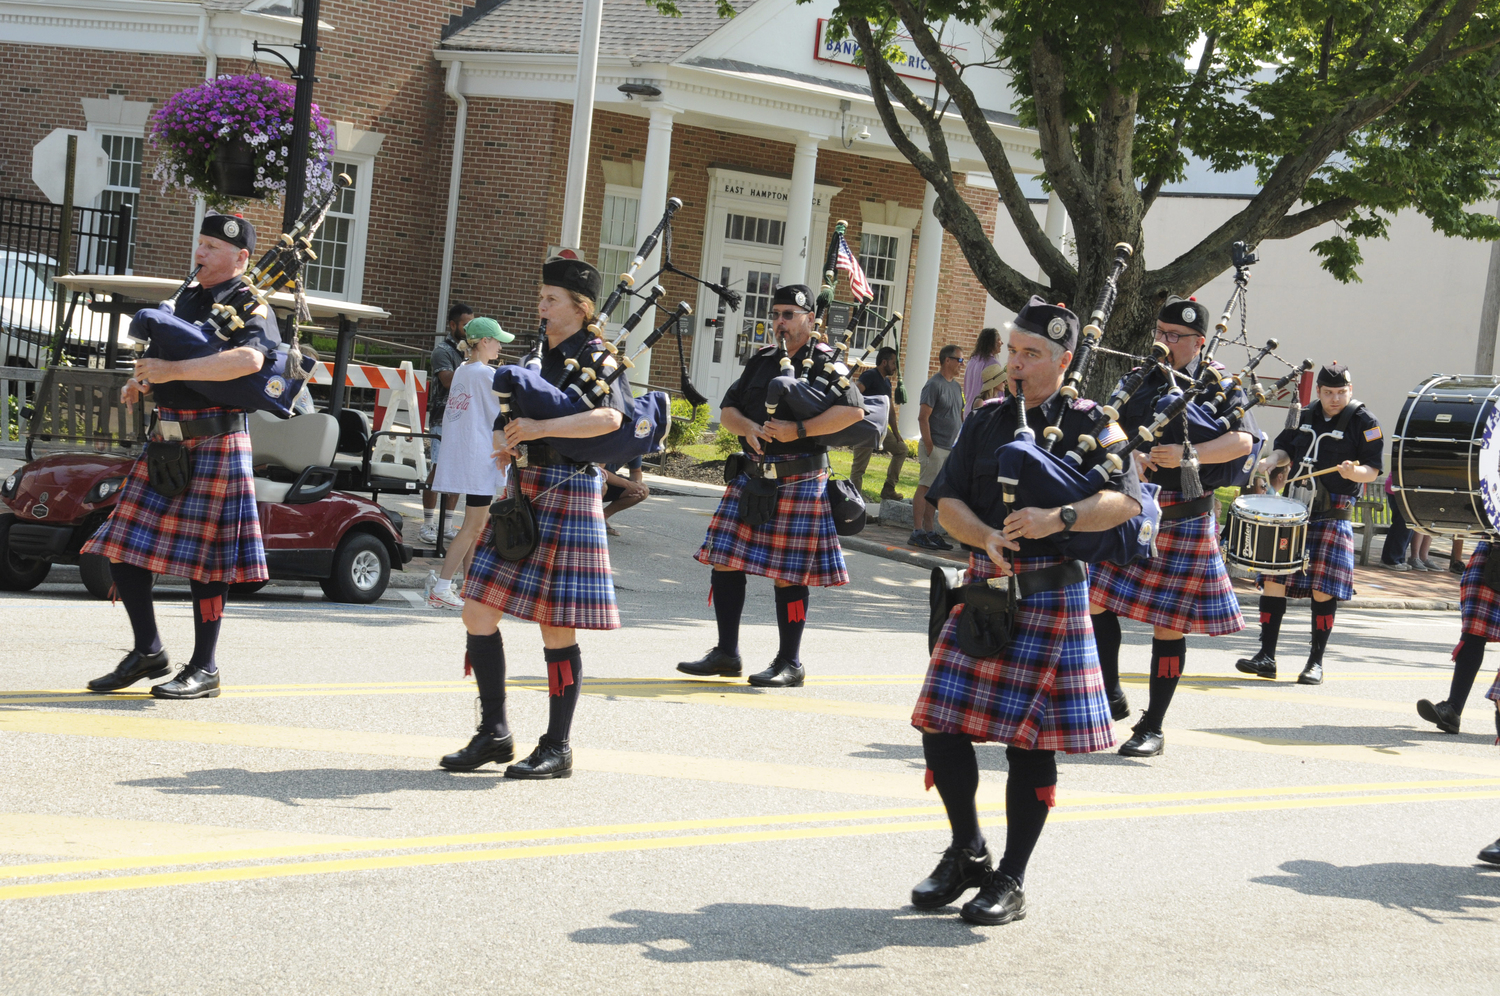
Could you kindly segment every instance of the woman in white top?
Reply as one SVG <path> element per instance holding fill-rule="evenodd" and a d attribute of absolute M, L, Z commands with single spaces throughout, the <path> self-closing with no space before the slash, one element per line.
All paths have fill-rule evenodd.
<path fill-rule="evenodd" d="M 466 495 L 464 524 L 447 549 L 443 565 L 428 595 L 429 607 L 463 609 L 463 600 L 452 588 L 452 578 L 472 550 L 486 521 L 486 510 L 505 481 L 491 456 L 493 445 L 492 429 L 500 408 L 493 391 L 494 363 L 500 355 L 500 345 L 514 340 L 493 318 L 475 317 L 464 327 L 466 360 L 454 373 L 444 414 L 443 442 L 432 486 L 435 492 Z"/>

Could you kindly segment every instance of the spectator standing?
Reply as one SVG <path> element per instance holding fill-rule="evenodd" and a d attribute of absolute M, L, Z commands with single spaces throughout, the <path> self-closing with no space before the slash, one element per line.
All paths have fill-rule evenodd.
<path fill-rule="evenodd" d="M 890 378 L 896 375 L 898 364 L 898 353 L 893 347 L 883 347 L 877 354 L 875 367 L 859 376 L 858 386 L 863 397 L 885 397 L 891 400 L 888 427 L 879 447 L 853 447 L 850 478 L 855 487 L 862 490 L 862 481 L 872 455 L 878 450 L 890 455 L 890 460 L 880 497 L 882 501 L 888 499 L 900 500 L 904 497 L 896 489 L 902 468 L 908 455 L 906 445 L 897 428 L 897 414 Z"/>
<path fill-rule="evenodd" d="M 935 482 L 958 436 L 964 409 L 963 390 L 957 379 L 965 363 L 959 345 L 947 344 L 939 353 L 939 370 L 925 384 L 920 395 L 919 426 L 920 430 L 919 457 L 921 472 L 913 503 L 914 529 L 909 539 L 910 544 L 928 549 L 953 549 L 935 530 L 936 508 L 925 500 L 928 490 Z"/>
<path fill-rule="evenodd" d="M 435 468 L 434 487 L 446 495 L 466 495 L 464 523 L 446 552 L 443 565 L 428 594 L 428 607 L 443 609 L 463 609 L 463 600 L 452 588 L 452 577 L 468 558 L 487 519 L 486 511 L 505 482 L 491 455 L 493 451 L 493 425 L 499 413 L 499 402 L 492 389 L 494 373 L 492 365 L 499 357 L 501 345 L 514 340 L 494 319 L 483 317 L 470 319 L 464 328 L 467 361 L 453 373 L 445 406 L 444 420 L 448 434 L 440 463 Z"/>
<path fill-rule="evenodd" d="M 963 387 L 965 402 L 963 413 L 965 419 L 981 399 L 985 389 L 983 385 L 986 372 L 1001 364 L 998 356 L 1000 349 L 998 330 L 994 328 L 984 328 L 978 336 L 974 349 L 965 365 Z"/>
<path fill-rule="evenodd" d="M 432 350 L 430 364 L 432 381 L 429 385 L 428 404 L 428 431 L 435 436 L 441 437 L 446 405 L 455 371 L 464 363 L 464 357 L 459 344 L 464 341 L 464 329 L 474 315 L 472 307 L 462 302 L 455 302 L 449 310 L 446 326 L 447 337 Z M 434 543 L 436 539 L 436 514 L 438 493 L 431 488 L 439 458 L 441 438 L 434 438 L 431 442 L 431 461 L 427 489 L 423 494 L 424 523 L 418 537 L 425 543 Z M 451 513 L 456 506 L 457 494 L 447 494 L 444 499 L 444 507 Z M 457 532 L 451 524 L 445 531 L 445 539 L 451 539 Z"/>
<path fill-rule="evenodd" d="M 1412 534 L 1404 519 L 1399 502 L 1395 501 L 1392 481 L 1393 475 L 1388 475 L 1384 488 L 1391 514 L 1391 523 L 1385 538 L 1381 556 L 1382 566 L 1395 571 L 1409 571 L 1412 567 L 1406 563 L 1407 549 Z"/>

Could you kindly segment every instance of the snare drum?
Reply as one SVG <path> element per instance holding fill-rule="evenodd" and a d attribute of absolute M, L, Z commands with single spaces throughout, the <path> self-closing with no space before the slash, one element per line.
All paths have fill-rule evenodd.
<path fill-rule="evenodd" d="M 1497 427 L 1497 403 L 1500 399 L 1500 377 L 1485 375 L 1436 375 L 1409 393 L 1392 438 L 1393 501 L 1399 501 L 1404 521 L 1422 533 L 1481 539 L 1494 537 L 1500 516 L 1500 431 Z"/>
<path fill-rule="evenodd" d="M 1230 509 L 1228 539 L 1225 555 L 1228 560 L 1243 568 L 1267 575 L 1284 575 L 1307 569 L 1306 541 L 1309 518 L 1308 509 L 1297 501 L 1274 495 L 1245 495 L 1235 500 Z"/>

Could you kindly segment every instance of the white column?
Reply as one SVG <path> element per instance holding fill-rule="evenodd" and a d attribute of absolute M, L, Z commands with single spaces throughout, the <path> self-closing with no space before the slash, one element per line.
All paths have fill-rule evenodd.
<path fill-rule="evenodd" d="M 442 257 L 438 308 L 436 316 L 435 334 L 439 342 L 447 333 L 447 311 L 450 305 L 452 271 L 462 173 L 468 104 L 462 92 L 462 62 L 457 60 L 449 64 L 444 90 L 456 103 L 456 112 Z"/>
<path fill-rule="evenodd" d="M 902 372 L 908 395 L 908 403 L 901 408 L 898 427 L 903 438 L 911 439 L 919 435 L 919 393 L 930 374 L 929 366 L 933 335 L 944 231 L 933 214 L 937 193 L 929 183 L 925 188 L 912 298 L 905 326 L 905 353 L 902 360 Z"/>
<path fill-rule="evenodd" d="M 795 283 L 812 283 L 815 294 L 822 274 L 811 272 L 821 261 L 810 265 L 809 261 L 819 251 L 810 245 L 811 230 L 819 136 L 803 135 L 796 142 L 787 212 L 784 243 L 779 282 L 784 285 Z"/>
<path fill-rule="evenodd" d="M 656 225 L 665 209 L 667 199 L 673 120 L 681 109 L 659 103 L 651 107 L 642 183 L 637 239 L 643 238 Z M 648 350 L 635 360 L 636 366 L 630 377 L 632 384 L 638 386 L 649 383 L 652 351 Z M 654 326 L 656 312 L 654 308 L 645 314 L 633 337 L 636 343 L 640 343 Z M 660 265 L 661 249 L 659 245 L 646 260 L 639 275 L 645 277 L 655 273 Z M 604 274 L 606 287 L 619 278 L 617 274 Z M 650 287 L 637 285 L 641 293 L 650 293 Z M 664 302 L 670 308 L 675 306 L 675 301 Z M 675 353 L 675 344 L 670 350 Z"/>
<path fill-rule="evenodd" d="M 584 0 L 577 71 L 577 87 L 574 101 L 562 227 L 559 243 L 564 248 L 580 249 L 581 232 L 591 134 L 603 0 Z"/>
<path fill-rule="evenodd" d="M 1068 216 L 1056 192 L 1051 192 L 1049 197 L 1044 224 L 1044 233 L 1049 242 L 1061 250 L 1067 233 Z M 1038 269 L 1038 281 L 1051 282 L 1044 270 Z"/>

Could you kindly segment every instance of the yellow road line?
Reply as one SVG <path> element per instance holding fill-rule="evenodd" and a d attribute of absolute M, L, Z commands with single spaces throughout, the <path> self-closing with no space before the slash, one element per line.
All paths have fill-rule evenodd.
<path fill-rule="evenodd" d="M 149 874 L 40 882 L 0 887 L 0 900 L 120 891 L 217 882 L 242 881 L 375 870 L 437 866 L 589 854 L 631 852 L 774 841 L 896 834 L 944 828 L 947 820 L 924 820 L 904 822 L 772 830 L 551 844 L 480 850 L 418 853 Z M 1108 810 L 1054 814 L 1052 821 L 1070 822 L 1218 813 L 1500 799 L 1500 791 L 1453 793 L 1409 793 L 1394 795 L 1252 801 Z"/>

